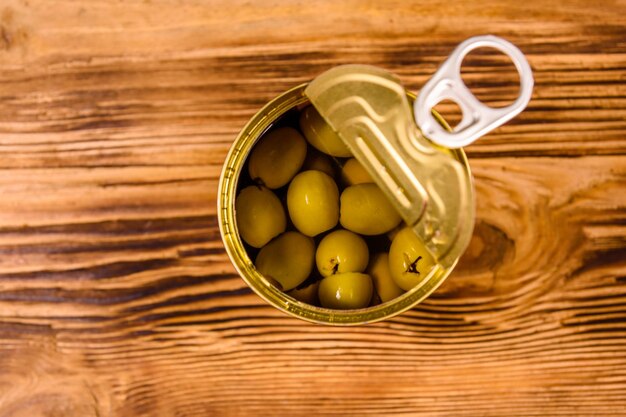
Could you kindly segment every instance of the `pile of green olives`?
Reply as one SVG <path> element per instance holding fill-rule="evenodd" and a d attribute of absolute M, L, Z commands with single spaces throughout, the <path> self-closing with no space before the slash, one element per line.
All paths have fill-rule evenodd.
<path fill-rule="evenodd" d="M 400 216 L 381 190 L 339 137 L 311 105 L 299 111 L 294 109 L 262 135 L 251 151 L 240 179 L 235 205 L 238 232 L 257 270 L 278 288 L 298 301 L 331 309 L 360 309 L 390 301 L 419 284 L 435 265 L 433 258 L 410 228 L 403 226 Z"/>

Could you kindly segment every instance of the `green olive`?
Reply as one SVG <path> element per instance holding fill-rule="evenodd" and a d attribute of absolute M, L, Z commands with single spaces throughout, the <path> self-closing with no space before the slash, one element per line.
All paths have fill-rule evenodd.
<path fill-rule="evenodd" d="M 259 181 L 269 188 L 274 189 L 279 188 L 287 184 L 295 175 L 300 169 L 305 159 L 307 146 L 306 142 L 300 133 L 293 128 L 286 127 L 273 130 L 265 134 L 255 146 L 252 151 L 250 156 L 248 165 L 250 177 L 255 181 Z"/>
<path fill-rule="evenodd" d="M 351 152 L 339 136 L 326 122 L 313 106 L 309 106 L 302 111 L 300 118 L 300 128 L 308 142 L 317 149 L 329 155 L 340 157 L 347 157 L 351 156 Z"/>
<path fill-rule="evenodd" d="M 329 156 L 322 153 L 312 148 L 308 152 L 304 163 L 302 169 L 303 171 L 310 170 L 315 170 L 323 172 L 330 176 L 333 179 L 335 175 L 335 169 L 334 165 Z"/>
<path fill-rule="evenodd" d="M 400 223 L 401 219 L 398 213 L 378 186 L 372 183 L 367 183 L 350 186 L 346 188 L 341 195 L 340 204 L 341 209 L 340 214 L 340 222 L 343 227 L 356 233 L 364 235 L 376 235 L 389 232 Z"/>
<path fill-rule="evenodd" d="M 355 272 L 349 272 L 345 273 L 330 275 L 322 280 L 319 287 L 319 299 L 322 306 L 327 308 L 336 309 L 357 309 L 364 308 L 368 306 L 372 297 L 373 289 L 372 281 L 369 275 Z"/>
<path fill-rule="evenodd" d="M 314 258 L 315 246 L 312 239 L 297 232 L 285 232 L 262 248 L 257 256 L 255 264 L 258 271 L 262 274 L 273 279 L 279 283 L 282 291 L 288 291 L 296 287 L 306 280 L 312 270 Z"/>
<path fill-rule="evenodd" d="M 318 281 L 303 288 L 297 288 L 290 291 L 287 294 L 297 300 L 305 303 L 311 305 L 318 305 L 318 293 L 319 281 Z"/>
<path fill-rule="evenodd" d="M 389 266 L 392 279 L 399 287 L 406 291 L 410 290 L 423 280 L 435 265 L 435 261 L 420 239 L 411 229 L 407 227 L 398 232 L 392 242 L 389 253 Z"/>
<path fill-rule="evenodd" d="M 341 172 L 341 177 L 345 184 L 349 185 L 353 185 L 365 183 L 373 183 L 373 180 L 369 174 L 357 159 L 353 158 L 347 160 L 343 166 Z"/>
<path fill-rule="evenodd" d="M 272 191 L 264 187 L 258 186 L 250 186 L 243 189 L 236 198 L 235 204 L 237 224 L 240 235 L 245 242 L 254 247 L 259 248 L 265 245 L 272 239 L 286 230 L 286 217 L 284 209 L 279 199 Z"/>
<path fill-rule="evenodd" d="M 372 278 L 375 289 L 382 302 L 387 302 L 403 294 L 404 292 L 395 282 L 391 277 L 389 262 L 389 257 L 387 253 L 378 253 L 373 256 L 367 270 L 367 272 Z"/>
<path fill-rule="evenodd" d="M 369 257 L 368 247 L 364 239 L 352 232 L 345 230 L 337 230 L 325 236 L 319 244 L 316 253 L 316 265 L 321 275 L 325 277 L 333 274 L 349 272 L 363 272 L 367 266 Z"/>
<path fill-rule="evenodd" d="M 337 185 L 331 177 L 320 171 L 311 170 L 299 173 L 290 183 L 287 194 L 287 204 L 290 217 L 295 227 L 302 233 L 309 236 L 314 236 L 332 228 L 337 224 L 339 215 L 339 202 Z"/>

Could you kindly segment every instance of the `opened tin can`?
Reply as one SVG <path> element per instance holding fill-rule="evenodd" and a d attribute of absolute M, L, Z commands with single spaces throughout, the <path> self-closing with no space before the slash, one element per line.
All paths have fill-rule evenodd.
<path fill-rule="evenodd" d="M 338 325 L 354 325 L 378 321 L 394 316 L 416 305 L 434 291 L 452 271 L 471 239 L 475 214 L 472 178 L 466 156 L 461 148 L 509 120 L 524 109 L 531 96 L 533 84 L 531 69 L 523 55 L 515 46 L 504 40 L 493 36 L 478 36 L 461 43 L 416 96 L 404 89 L 396 77 L 379 68 L 360 65 L 349 65 L 332 68 L 309 83 L 294 87 L 272 100 L 249 121 L 234 142 L 226 159 L 219 183 L 218 208 L 219 227 L 227 253 L 240 275 L 254 291 L 273 306 L 289 314 L 311 322 Z M 322 308 L 298 301 L 279 289 L 272 281 L 258 272 L 243 243 L 237 228 L 235 201 L 239 181 L 246 161 L 256 142 L 287 113 L 300 110 L 311 104 L 339 136 L 393 205 L 406 225 L 420 238 L 435 261 L 435 265 L 417 285 L 397 298 L 368 308 L 345 310 Z M 515 102 L 504 108 L 490 108 L 479 102 L 463 83 L 460 72 L 462 60 L 469 51 L 481 47 L 490 47 L 500 50 L 511 58 L 519 73 L 521 82 L 520 95 Z M 453 100 L 463 112 L 461 122 L 452 130 L 432 108 L 444 100 Z"/>

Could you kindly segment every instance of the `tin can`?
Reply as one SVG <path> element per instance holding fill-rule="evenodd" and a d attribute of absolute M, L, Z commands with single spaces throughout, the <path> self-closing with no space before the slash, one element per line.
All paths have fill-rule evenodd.
<path fill-rule="evenodd" d="M 391 76 L 372 67 L 348 66 L 324 74 L 313 82 L 292 88 L 269 102 L 247 123 L 234 142 L 227 156 L 218 186 L 218 215 L 219 227 L 226 251 L 237 271 L 248 285 L 267 302 L 285 313 L 310 322 L 335 325 L 358 325 L 387 319 L 414 307 L 439 287 L 453 270 L 471 237 L 474 219 L 474 198 L 471 173 L 466 156 L 460 146 L 468 144 L 468 135 L 473 140 L 519 113 L 528 102 L 532 88 L 532 77 L 527 63 L 517 48 L 505 41 L 491 36 L 473 38 L 461 44 L 422 90 L 419 98 L 405 89 Z M 279 289 L 257 271 L 237 231 L 235 201 L 239 179 L 248 156 L 257 141 L 288 112 L 313 104 L 346 143 L 391 200 L 406 222 L 427 245 L 437 261 L 435 267 L 413 288 L 402 295 L 383 304 L 357 310 L 334 310 L 310 305 L 296 300 Z M 490 110 L 481 115 L 482 106 L 468 90 L 460 90 L 453 77 L 447 77 L 450 67 L 457 70 L 459 80 L 461 60 L 470 50 L 482 46 L 491 46 L 508 54 L 517 66 L 522 85 L 520 98 L 508 108 Z M 451 99 L 459 104 L 463 113 L 462 121 L 453 132 L 432 107 L 444 99 Z M 419 127 L 405 114 L 407 105 L 412 104 Z M 373 128 L 358 126 L 363 117 L 380 125 Z M 384 110 L 385 118 L 376 113 L 376 105 Z"/>

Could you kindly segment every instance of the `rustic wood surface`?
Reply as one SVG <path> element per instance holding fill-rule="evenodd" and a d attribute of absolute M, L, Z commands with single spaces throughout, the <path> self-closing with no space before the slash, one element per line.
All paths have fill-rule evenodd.
<path fill-rule="evenodd" d="M 348 415 L 485 416 L 612 416 L 626 413 L 626 3 L 622 1 L 366 1 L 4 0 L 0 2 L 0 416 L 344 416 Z M 216 188 L 222 162 L 239 129 L 267 100 L 333 66 L 349 62 L 379 65 L 399 75 L 408 88 L 417 91 L 459 41 L 484 32 L 504 36 L 523 48 L 534 70 L 537 85 L 527 112 L 467 149 L 476 181 L 478 216 L 474 239 L 459 267 L 438 292 L 414 310 L 386 322 L 357 328 L 332 328 L 300 322 L 266 305 L 238 278 L 223 249 L 216 222 Z M 481 99 L 500 106 L 515 96 L 518 81 L 505 61 L 494 55 L 475 54 L 465 62 L 466 78 Z"/>

